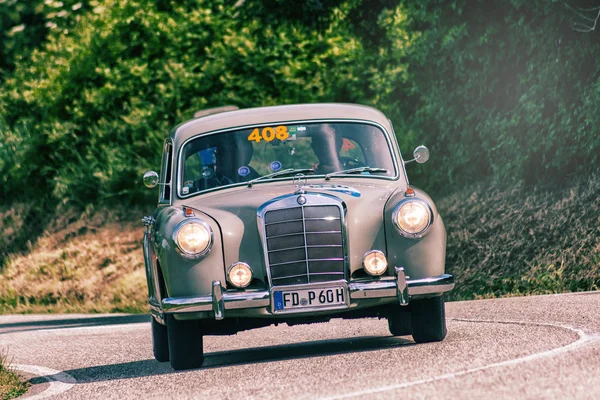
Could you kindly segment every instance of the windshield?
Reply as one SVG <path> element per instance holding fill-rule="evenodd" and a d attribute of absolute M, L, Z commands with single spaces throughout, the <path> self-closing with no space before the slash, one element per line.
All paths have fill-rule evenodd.
<path fill-rule="evenodd" d="M 359 176 L 395 177 L 396 173 L 392 154 L 384 133 L 379 127 L 364 123 L 353 123 L 345 122 L 326 123 L 321 122 L 301 124 L 278 124 L 248 128 L 209 135 L 201 136 L 186 143 L 182 151 L 180 193 L 183 196 L 228 185 L 245 183 L 265 175 L 260 182 L 294 176 L 294 172 L 278 174 L 270 178 L 265 176 L 289 169 L 309 169 L 301 172 L 308 176 L 318 176 L 368 166 Z"/>

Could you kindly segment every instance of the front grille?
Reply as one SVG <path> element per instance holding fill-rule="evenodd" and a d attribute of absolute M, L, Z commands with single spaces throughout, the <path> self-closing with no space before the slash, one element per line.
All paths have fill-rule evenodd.
<path fill-rule="evenodd" d="M 344 256 L 342 224 L 339 206 L 331 205 L 320 205 L 318 206 L 303 206 L 267 211 L 264 216 L 266 243 L 272 286 L 314 283 L 344 279 Z"/>

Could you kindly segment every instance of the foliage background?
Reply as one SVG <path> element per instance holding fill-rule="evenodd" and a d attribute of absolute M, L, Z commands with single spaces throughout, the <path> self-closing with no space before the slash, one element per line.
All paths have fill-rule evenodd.
<path fill-rule="evenodd" d="M 168 131 L 200 109 L 231 104 L 242 107 L 301 102 L 353 102 L 377 106 L 392 119 L 401 148 L 407 157 L 416 145 L 427 144 L 432 152 L 431 162 L 422 167 L 410 167 L 411 181 L 437 197 L 450 198 L 461 188 L 473 184 L 483 193 L 491 186 L 506 194 L 517 186 L 521 192 L 568 187 L 576 176 L 582 186 L 598 172 L 600 143 L 600 43 L 598 30 L 576 31 L 593 25 L 599 3 L 595 0 L 325 0 L 181 0 L 0 0 L 0 204 L 5 228 L 18 218 L 20 227 L 0 238 L 0 260 L 15 251 L 24 251 L 66 210 L 91 211 L 115 205 L 152 205 L 156 196 L 140 184 L 140 174 L 159 165 L 161 144 Z M 461 262 L 462 247 L 449 239 L 449 261 Z M 590 252 L 598 247 L 597 221 L 592 215 L 589 230 L 593 236 Z M 471 219 L 453 215 L 448 219 L 459 225 Z M 592 288 L 600 282 L 595 274 L 583 286 Z M 597 196 L 589 195 L 584 206 L 598 204 Z M 507 221 L 508 214 L 496 213 L 495 222 Z M 494 289 L 499 294 L 514 289 Z"/>

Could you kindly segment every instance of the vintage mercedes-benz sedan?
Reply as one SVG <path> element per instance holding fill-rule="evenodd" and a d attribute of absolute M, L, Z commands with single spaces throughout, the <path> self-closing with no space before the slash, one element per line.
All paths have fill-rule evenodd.
<path fill-rule="evenodd" d="M 345 104 L 306 104 L 244 109 L 200 117 L 177 126 L 164 143 L 161 173 L 148 171 L 143 178 L 147 187 L 159 186 L 158 206 L 153 215 L 145 218 L 144 252 L 151 313 L 154 357 L 159 361 L 169 361 L 174 369 L 199 368 L 203 363 L 203 336 L 226 334 L 281 323 L 292 325 L 327 321 L 332 318 L 387 318 L 391 335 L 411 335 L 416 343 L 440 341 L 447 335 L 443 294 L 454 287 L 454 278 L 445 272 L 446 231 L 431 197 L 409 184 L 404 166 L 409 161 L 425 162 L 430 155 L 424 146 L 416 147 L 412 160 L 403 161 L 390 120 L 374 108 Z"/>

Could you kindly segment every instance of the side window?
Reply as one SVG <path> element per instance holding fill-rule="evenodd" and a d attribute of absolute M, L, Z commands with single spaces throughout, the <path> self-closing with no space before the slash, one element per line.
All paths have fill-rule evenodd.
<path fill-rule="evenodd" d="M 159 204 L 170 204 L 171 202 L 172 169 L 173 151 L 172 144 L 168 139 L 164 145 L 160 179 Z"/>

